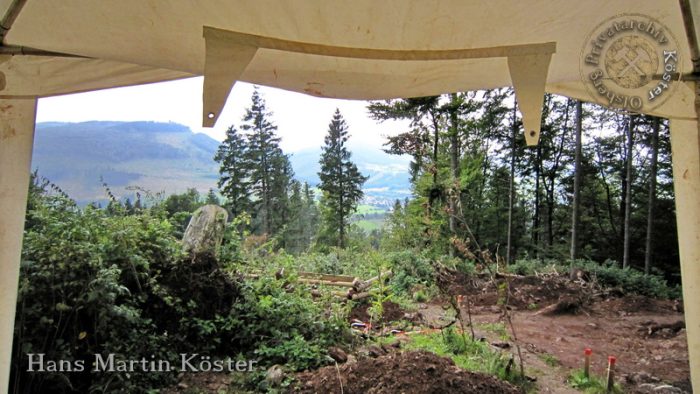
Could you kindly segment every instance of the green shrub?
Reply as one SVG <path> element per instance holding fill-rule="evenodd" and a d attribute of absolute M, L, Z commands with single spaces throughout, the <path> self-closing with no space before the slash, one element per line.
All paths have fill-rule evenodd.
<path fill-rule="evenodd" d="M 426 302 L 428 300 L 428 296 L 425 291 L 421 289 L 413 293 L 413 300 L 417 302 L 422 303 Z"/>
<path fill-rule="evenodd" d="M 402 294 L 407 294 L 415 285 L 429 286 L 433 284 L 434 278 L 434 270 L 429 260 L 411 251 L 390 253 L 387 257 L 389 266 L 393 273 L 390 283 L 395 293 Z"/>
<path fill-rule="evenodd" d="M 173 365 L 179 365 L 179 353 L 197 353 L 214 357 L 256 360 L 262 370 L 272 364 L 285 364 L 294 370 L 319 366 L 326 361 L 326 346 L 349 338 L 344 311 L 312 300 L 308 292 L 275 278 L 275 271 L 284 266 L 294 276 L 295 258 L 282 254 L 260 261 L 265 273 L 258 279 L 241 283 L 233 271 L 241 265 L 240 233 L 230 227 L 226 235 L 227 243 L 222 249 L 225 269 L 219 269 L 216 261 L 203 259 L 195 263 L 185 260 L 166 213 L 160 206 L 129 214 L 114 201 L 105 211 L 92 205 L 82 209 L 63 195 L 53 196 L 35 188 L 30 197 L 18 296 L 15 342 L 19 350 L 12 356 L 13 382 L 23 392 L 42 392 L 50 389 L 57 392 L 144 392 L 176 382 L 177 372 L 51 373 L 30 373 L 26 371 L 29 353 L 43 353 L 48 360 L 81 360 L 90 367 L 95 354 L 114 354 L 117 360 L 168 360 Z M 265 373 L 252 373 L 254 379 L 262 379 Z"/>
<path fill-rule="evenodd" d="M 89 367 L 96 353 L 113 353 L 125 359 L 155 358 L 175 361 L 177 355 L 176 350 L 150 317 L 144 315 L 143 305 L 151 297 L 150 284 L 156 271 L 153 265 L 158 260 L 162 268 L 178 258 L 179 245 L 171 235 L 171 226 L 167 220 L 147 214 L 135 216 L 109 216 L 105 211 L 90 207 L 81 210 L 70 200 L 62 196 L 51 196 L 35 193 L 31 198 L 22 258 L 15 335 L 15 342 L 21 351 L 14 354 L 13 379 L 26 391 L 39 392 L 51 386 L 57 389 L 69 387 L 77 391 L 112 391 L 125 390 L 135 392 L 144 387 L 155 387 L 173 381 L 174 376 L 167 374 L 128 374 L 121 372 L 110 374 L 84 374 L 56 373 L 26 373 L 27 353 L 44 353 L 49 360 L 81 360 Z"/>

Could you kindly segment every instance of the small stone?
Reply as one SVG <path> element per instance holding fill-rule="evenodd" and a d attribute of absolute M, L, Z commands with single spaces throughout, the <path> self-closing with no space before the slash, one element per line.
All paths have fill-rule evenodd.
<path fill-rule="evenodd" d="M 265 378 L 269 386 L 275 387 L 279 385 L 282 381 L 284 377 L 284 373 L 280 365 L 272 365 L 267 371 Z"/>
<path fill-rule="evenodd" d="M 492 346 L 504 349 L 507 349 L 511 347 L 510 343 L 506 342 L 491 342 Z"/>
<path fill-rule="evenodd" d="M 596 329 L 598 329 L 598 325 L 596 323 L 590 322 L 592 323 L 587 323 L 586 325 L 591 328 Z"/>
<path fill-rule="evenodd" d="M 662 394 L 674 394 L 679 393 L 679 394 L 683 392 L 681 389 L 670 385 L 659 385 L 661 386 L 656 386 L 652 391 L 653 393 Z"/>
<path fill-rule="evenodd" d="M 182 389 L 186 389 L 190 387 L 186 384 L 187 383 L 181 382 L 179 383 L 178 383 L 177 387 Z"/>
<path fill-rule="evenodd" d="M 347 356 L 346 366 L 347 365 L 352 365 L 358 362 L 355 356 L 351 354 Z"/>
<path fill-rule="evenodd" d="M 371 345 L 373 346 L 368 347 L 368 353 L 370 357 L 376 358 L 381 356 L 385 354 L 384 350 L 379 347 L 375 345 Z"/>
<path fill-rule="evenodd" d="M 344 363 L 347 361 L 348 357 L 347 353 L 341 349 L 337 347 L 329 347 L 328 350 L 328 355 L 335 361 L 339 363 Z"/>

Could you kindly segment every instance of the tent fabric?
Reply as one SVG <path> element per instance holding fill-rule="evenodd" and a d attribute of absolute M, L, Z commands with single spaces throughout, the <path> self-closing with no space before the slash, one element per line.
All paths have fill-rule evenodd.
<path fill-rule="evenodd" d="M 599 23 L 616 15 L 633 12 L 653 16 L 670 30 L 678 43 L 683 70 L 690 71 L 692 67 L 680 8 L 676 0 L 620 0 L 612 1 L 534 0 L 526 1 L 496 0 L 487 2 L 456 0 L 425 1 L 419 0 L 357 0 L 353 1 L 329 0 L 286 1 L 264 0 L 170 0 L 64 0 L 28 0 L 5 39 L 5 44 L 21 46 L 87 57 L 92 59 L 59 58 L 27 60 L 32 63 L 43 63 L 40 73 L 11 82 L 12 65 L 26 60 L 13 60 L 0 64 L 0 71 L 6 73 L 8 85 L 0 94 L 6 97 L 31 94 L 46 96 L 98 88 L 146 83 L 203 74 L 205 57 L 204 26 L 273 38 L 351 48 L 397 50 L 448 50 L 534 44 L 555 42 L 557 49 L 552 59 L 547 78 L 546 91 L 590 101 L 580 77 L 579 60 L 588 36 Z M 452 92 L 510 86 L 511 81 L 506 58 L 414 61 L 400 61 L 335 57 L 260 48 L 239 79 L 243 81 L 325 97 L 356 99 L 378 99 L 421 96 Z M 684 86 L 652 113 L 671 118 L 696 119 L 693 91 Z M 698 25 L 698 6 L 692 10 Z M 4 0 L 0 5 L 6 9 L 11 2 Z"/>
<path fill-rule="evenodd" d="M 60 57 L 24 56 L 0 55 L 0 69 L 5 75 L 5 88 L 0 91 L 0 98 L 35 97 L 43 97 L 96 90 L 118 86 L 132 85 L 171 80 L 193 76 L 192 74 L 106 60 Z"/>

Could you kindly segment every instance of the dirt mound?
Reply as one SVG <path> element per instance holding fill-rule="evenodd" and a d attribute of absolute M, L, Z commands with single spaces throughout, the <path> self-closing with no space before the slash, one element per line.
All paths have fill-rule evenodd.
<path fill-rule="evenodd" d="M 463 295 L 469 296 L 473 305 L 480 306 L 491 306 L 504 302 L 519 309 L 535 309 L 556 303 L 561 300 L 577 298 L 590 291 L 582 282 L 573 281 L 566 275 L 551 274 L 535 276 L 499 275 L 494 281 L 486 274 L 480 274 L 468 275 L 461 272 L 443 269 L 438 276 L 438 284 L 444 292 L 452 296 Z M 510 292 L 504 291 L 508 284 Z"/>
<path fill-rule="evenodd" d="M 398 304 L 391 301 L 386 301 L 382 303 L 383 311 L 382 318 L 380 322 L 384 323 L 401 320 L 404 317 L 405 313 Z M 370 322 L 370 316 L 368 310 L 371 305 L 368 303 L 357 304 L 350 312 L 349 317 L 350 322 L 355 319 L 365 322 Z"/>
<path fill-rule="evenodd" d="M 318 370 L 297 375 L 298 385 L 291 391 L 299 393 L 341 393 L 341 382 L 343 387 L 342 392 L 349 394 L 370 392 L 378 394 L 413 393 L 417 394 L 428 393 L 523 393 L 520 389 L 508 383 L 491 376 L 462 370 L 455 366 L 452 360 L 424 352 L 406 352 L 402 353 L 392 353 L 373 359 L 362 359 L 355 363 L 341 365 L 338 370 L 333 365 Z"/>
<path fill-rule="evenodd" d="M 628 314 L 636 314 L 644 312 L 655 313 L 667 313 L 680 312 L 676 304 L 671 300 L 667 300 L 655 299 L 640 295 L 625 295 L 618 297 L 613 297 L 603 300 L 596 305 L 597 309 L 612 311 L 616 311 L 619 315 Z"/>

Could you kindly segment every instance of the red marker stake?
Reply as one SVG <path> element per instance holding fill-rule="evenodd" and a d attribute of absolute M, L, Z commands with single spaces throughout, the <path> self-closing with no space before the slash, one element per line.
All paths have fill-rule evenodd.
<path fill-rule="evenodd" d="M 584 376 L 589 379 L 590 360 L 590 356 L 591 358 L 592 351 L 589 347 L 584 350 L 585 361 L 584 368 Z"/>
<path fill-rule="evenodd" d="M 616 358 L 613 356 L 609 356 L 608 359 L 607 380 L 607 391 L 608 393 L 612 392 L 614 381 L 615 368 Z"/>

